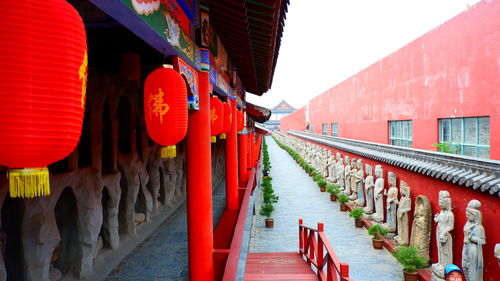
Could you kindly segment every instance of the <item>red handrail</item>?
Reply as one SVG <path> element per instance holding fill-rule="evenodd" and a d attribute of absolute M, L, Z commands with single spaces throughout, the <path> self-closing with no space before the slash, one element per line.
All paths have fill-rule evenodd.
<path fill-rule="evenodd" d="M 303 220 L 299 218 L 299 252 L 305 260 L 313 269 L 317 274 L 320 281 L 355 281 L 349 277 L 349 268 L 348 264 L 340 261 L 333 250 L 324 232 L 324 223 L 318 223 L 318 228 L 316 229 L 309 227 L 303 225 Z"/>

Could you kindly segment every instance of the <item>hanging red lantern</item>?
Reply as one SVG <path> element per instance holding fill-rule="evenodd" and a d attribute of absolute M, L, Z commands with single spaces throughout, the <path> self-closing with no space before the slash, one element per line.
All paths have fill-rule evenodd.
<path fill-rule="evenodd" d="M 224 121 L 224 111 L 223 104 L 219 98 L 215 97 L 211 97 L 210 100 L 210 116 L 211 134 L 212 138 L 211 139 L 212 143 L 216 143 L 216 136 L 222 133 Z"/>
<path fill-rule="evenodd" d="M 244 116 L 242 112 L 238 110 L 237 113 L 237 131 L 242 131 L 244 128 Z"/>
<path fill-rule="evenodd" d="M 0 62 L 0 164 L 9 167 L 8 176 L 11 197 L 31 198 L 50 194 L 48 165 L 66 157 L 75 149 L 80 137 L 84 112 L 87 75 L 87 50 L 85 29 L 81 18 L 76 10 L 65 0 L 50 0 L 42 1 L 18 0 L 3 6 L 0 10 Z"/>
<path fill-rule="evenodd" d="M 226 134 L 230 132 L 232 121 L 232 113 L 231 106 L 227 103 L 223 103 L 224 115 L 223 126 L 222 133 L 220 136 L 221 139 L 225 139 L 226 138 Z"/>
<path fill-rule="evenodd" d="M 185 137 L 187 132 L 188 120 L 187 87 L 185 82 L 181 75 L 170 65 L 164 65 L 164 68 L 158 68 L 148 75 L 145 81 L 144 90 L 144 111 L 147 130 L 151 138 L 156 142 L 163 146 L 161 153 L 161 158 L 174 158 L 176 155 L 176 149 L 175 145 Z"/>

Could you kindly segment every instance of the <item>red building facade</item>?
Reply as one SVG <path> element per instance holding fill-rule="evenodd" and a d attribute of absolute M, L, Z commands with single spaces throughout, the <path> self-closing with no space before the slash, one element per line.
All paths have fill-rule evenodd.
<path fill-rule="evenodd" d="M 500 1 L 483 1 L 404 47 L 309 101 L 308 105 L 281 120 L 281 130 L 285 132 L 290 129 L 304 131 L 308 125 L 310 131 L 319 134 L 323 133 L 323 124 L 327 124 L 325 134 L 332 135 L 332 124 L 337 124 L 339 137 L 390 144 L 389 121 L 411 120 L 412 126 L 411 135 L 412 147 L 426 150 L 433 149 L 433 144 L 440 141 L 440 119 L 476 117 L 489 117 L 489 140 L 477 141 L 478 148 L 484 145 L 489 147 L 489 153 L 478 153 L 485 158 L 500 159 L 500 138 L 498 131 L 500 127 L 500 64 L 498 60 L 500 52 Z M 462 135 L 474 129 L 474 125 L 462 128 Z M 456 119 L 456 123 L 474 121 Z M 467 144 L 472 142 L 464 139 Z"/>

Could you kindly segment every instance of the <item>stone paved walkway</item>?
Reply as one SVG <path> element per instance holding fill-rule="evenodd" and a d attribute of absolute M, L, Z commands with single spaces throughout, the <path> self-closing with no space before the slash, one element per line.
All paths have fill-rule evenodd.
<path fill-rule="evenodd" d="M 188 279 L 187 217 L 186 214 L 186 204 L 184 204 L 148 238 L 143 242 L 116 267 L 105 279 L 107 281 L 181 281 Z M 225 208 L 225 186 L 223 182 L 214 192 L 213 199 L 214 225 L 218 222 Z"/>
<path fill-rule="evenodd" d="M 264 225 L 264 218 L 259 215 L 254 216 L 250 242 L 250 252 L 256 253 L 263 252 L 289 252 L 298 251 L 298 218 L 304 219 L 304 224 L 316 228 L 318 222 L 323 222 L 325 226 L 325 232 L 334 250 L 341 261 L 349 264 L 351 278 L 358 281 L 396 281 L 403 280 L 402 267 L 387 250 L 374 250 L 372 246 L 371 237 L 364 228 L 355 228 L 353 219 L 348 216 L 348 212 L 340 212 L 338 203 L 329 201 L 329 194 L 320 192 L 316 184 L 285 151 L 280 148 L 271 137 L 266 137 L 272 166 L 270 175 L 273 179 L 273 188 L 280 199 L 276 205 L 273 217 L 275 221 L 273 229 L 266 229 Z M 256 206 L 258 207 L 260 200 L 256 198 Z"/>

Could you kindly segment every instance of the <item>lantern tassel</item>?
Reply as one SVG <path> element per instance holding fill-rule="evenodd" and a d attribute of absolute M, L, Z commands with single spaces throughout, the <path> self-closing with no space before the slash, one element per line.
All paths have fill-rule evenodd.
<path fill-rule="evenodd" d="M 211 139 L 211 143 L 216 143 L 216 136 L 212 136 Z"/>
<path fill-rule="evenodd" d="M 50 195 L 50 190 L 49 173 L 48 168 L 44 167 L 45 168 L 31 168 L 9 169 L 8 173 L 10 192 L 10 198 L 31 198 Z"/>
<path fill-rule="evenodd" d="M 224 133 L 220 134 L 220 139 L 226 139 L 226 135 L 227 134 Z"/>
<path fill-rule="evenodd" d="M 165 159 L 166 158 L 171 159 L 176 157 L 176 146 L 174 145 L 170 146 L 162 147 L 161 150 L 161 158 Z"/>

